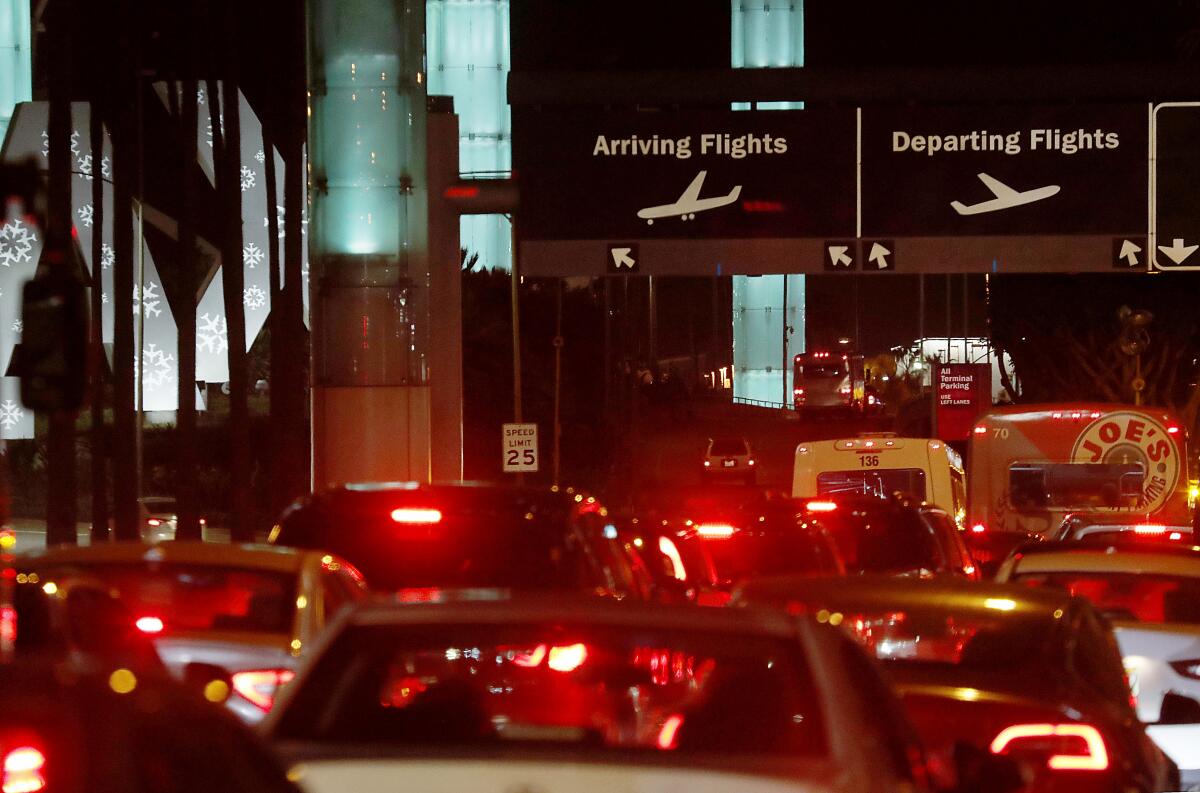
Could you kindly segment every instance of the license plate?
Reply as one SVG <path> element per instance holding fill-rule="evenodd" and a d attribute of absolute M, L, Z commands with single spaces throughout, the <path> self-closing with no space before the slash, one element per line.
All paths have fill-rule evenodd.
<path fill-rule="evenodd" d="M 737 461 L 728 459 L 723 461 L 723 466 L 727 468 L 731 468 L 735 466 Z"/>

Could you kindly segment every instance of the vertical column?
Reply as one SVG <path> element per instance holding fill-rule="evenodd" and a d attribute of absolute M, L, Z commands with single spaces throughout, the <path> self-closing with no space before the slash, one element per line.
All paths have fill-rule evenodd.
<path fill-rule="evenodd" d="M 430 476 L 430 429 L 428 197 L 426 178 L 426 86 L 424 70 L 424 0 L 309 0 L 308 15 L 310 120 L 309 145 L 312 210 L 309 240 L 312 275 L 310 279 L 313 338 L 313 463 L 315 488 L 353 481 L 428 480 Z"/>

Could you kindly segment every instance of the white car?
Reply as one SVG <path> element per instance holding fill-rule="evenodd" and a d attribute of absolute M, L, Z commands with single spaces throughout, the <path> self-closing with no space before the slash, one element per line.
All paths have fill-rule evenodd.
<path fill-rule="evenodd" d="M 1027 545 L 1001 566 L 997 580 L 1063 588 L 1087 598 L 1111 620 L 1121 650 L 1140 719 L 1147 724 L 1147 733 L 1178 766 L 1185 786 L 1200 786 L 1200 546 L 1171 547 L 1160 543 L 1107 543 L 1065 542 Z"/>
<path fill-rule="evenodd" d="M 292 679 L 296 669 L 338 610 L 368 597 L 358 571 L 335 557 L 319 552 L 276 547 L 173 541 L 150 545 L 137 542 L 104 543 L 86 547 L 62 546 L 22 557 L 18 566 L 25 572 L 36 572 L 42 581 L 71 578 L 95 581 L 116 591 L 133 614 L 137 629 L 150 636 L 161 659 L 175 677 L 201 685 L 216 680 L 225 682 L 226 705 L 247 723 L 260 721 L 273 704 L 278 689 Z"/>
<path fill-rule="evenodd" d="M 708 439 L 703 458 L 702 477 L 704 481 L 717 480 L 740 480 L 748 485 L 755 484 L 757 460 L 749 442 L 739 437 L 720 437 Z"/>
<path fill-rule="evenodd" d="M 911 728 L 874 663 L 842 631 L 774 612 L 722 610 L 565 597 L 511 596 L 497 590 L 449 593 L 418 590 L 397 600 L 373 602 L 343 616 L 262 726 L 291 767 L 290 777 L 311 793 L 389 793 L 402 788 L 431 793 L 503 793 L 521 791 L 645 793 L 738 791 L 748 793 L 923 791 L 925 762 Z"/>

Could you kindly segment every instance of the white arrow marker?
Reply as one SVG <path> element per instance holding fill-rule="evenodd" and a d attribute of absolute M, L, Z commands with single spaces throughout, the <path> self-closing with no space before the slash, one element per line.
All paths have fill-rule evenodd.
<path fill-rule="evenodd" d="M 1138 265 L 1137 255 L 1142 249 L 1132 241 L 1124 239 L 1118 255 L 1118 259 L 1124 259 L 1131 268 Z"/>
<path fill-rule="evenodd" d="M 631 270 L 635 267 L 636 261 L 628 255 L 633 251 L 628 247 L 622 248 L 614 248 L 610 250 L 610 254 L 613 260 L 614 266 L 618 270 L 625 267 Z"/>
<path fill-rule="evenodd" d="M 1180 238 L 1175 238 L 1171 247 L 1162 245 L 1158 246 L 1159 250 L 1166 255 L 1177 265 L 1181 264 L 1193 253 L 1200 247 L 1200 245 L 1184 245 L 1184 240 Z"/>
<path fill-rule="evenodd" d="M 851 266 L 852 260 L 847 254 L 849 246 L 829 246 L 828 251 L 833 266 Z"/>
<path fill-rule="evenodd" d="M 878 269 L 882 270 L 890 267 L 889 263 L 886 261 L 886 257 L 892 252 L 879 243 L 873 243 L 868 257 L 869 261 L 875 262 Z"/>

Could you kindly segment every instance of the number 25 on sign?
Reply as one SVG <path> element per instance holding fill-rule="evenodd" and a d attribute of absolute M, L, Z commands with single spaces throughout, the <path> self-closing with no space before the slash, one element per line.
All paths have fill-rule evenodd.
<path fill-rule="evenodd" d="M 502 426 L 503 473 L 536 473 L 538 469 L 538 448 L 537 425 L 530 423 L 507 423 Z"/>

